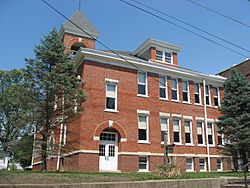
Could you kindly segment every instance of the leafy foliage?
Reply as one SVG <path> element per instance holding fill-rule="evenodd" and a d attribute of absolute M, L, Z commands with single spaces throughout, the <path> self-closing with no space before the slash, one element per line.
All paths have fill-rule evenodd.
<path fill-rule="evenodd" d="M 179 166 L 177 163 L 172 163 L 166 166 L 162 165 L 157 166 L 156 169 L 156 174 L 164 177 L 170 178 L 177 177 L 181 175 L 180 171 L 180 167 Z"/>
<path fill-rule="evenodd" d="M 24 74 L 23 70 L 11 70 L 9 71 L 0 71 L 0 148 L 4 151 L 11 151 L 11 148 L 17 139 L 19 137 L 23 135 L 28 132 L 30 127 L 29 124 L 29 117 L 30 111 L 26 103 L 25 90 L 26 92 L 26 86 L 24 78 Z"/>
<path fill-rule="evenodd" d="M 220 110 L 223 115 L 219 117 L 218 125 L 221 129 L 224 134 L 225 134 L 226 144 L 224 148 L 225 153 L 226 153 L 234 157 L 234 158 L 239 155 L 242 159 L 245 165 L 247 161 L 247 154 L 250 150 L 250 84 L 241 73 L 234 69 L 232 69 L 229 76 L 226 81 L 224 87 L 224 98 Z"/>
<path fill-rule="evenodd" d="M 81 89 L 76 74 L 77 69 L 74 63 L 65 52 L 65 48 L 59 35 L 54 28 L 41 42 L 34 50 L 35 58 L 30 58 L 26 59 L 26 78 L 29 84 L 29 96 L 30 102 L 33 107 L 34 114 L 33 119 L 37 129 L 41 135 L 41 150 L 43 170 L 46 170 L 46 159 L 48 154 L 47 151 L 48 148 L 47 143 L 49 131 L 56 128 L 59 124 L 68 122 L 78 114 L 81 110 L 81 103 L 86 99 Z"/>

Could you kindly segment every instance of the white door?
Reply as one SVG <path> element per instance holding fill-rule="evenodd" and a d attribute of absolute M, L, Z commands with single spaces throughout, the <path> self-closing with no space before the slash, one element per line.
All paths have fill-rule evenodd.
<path fill-rule="evenodd" d="M 118 158 L 118 154 L 117 156 L 118 151 L 117 140 L 118 140 L 117 135 L 116 133 L 104 132 L 102 132 L 100 137 L 99 152 L 99 170 L 104 171 L 115 171 L 117 170 Z"/>

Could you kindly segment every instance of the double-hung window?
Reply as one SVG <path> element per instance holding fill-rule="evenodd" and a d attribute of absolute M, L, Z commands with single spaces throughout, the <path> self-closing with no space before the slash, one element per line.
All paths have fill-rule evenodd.
<path fill-rule="evenodd" d="M 194 85 L 194 89 L 195 101 L 196 104 L 201 104 L 201 99 L 200 84 L 199 83 L 195 83 Z"/>
<path fill-rule="evenodd" d="M 185 144 L 188 144 L 186 145 L 190 144 L 191 145 L 193 143 L 192 138 L 192 121 L 190 120 L 184 120 L 185 134 Z"/>
<path fill-rule="evenodd" d="M 139 171 L 148 171 L 148 157 L 144 156 L 139 156 Z"/>
<path fill-rule="evenodd" d="M 167 51 L 160 50 L 156 50 L 156 60 L 171 64 L 173 64 L 172 59 L 172 53 Z"/>
<path fill-rule="evenodd" d="M 182 87 L 183 101 L 185 102 L 189 102 L 189 82 L 184 80 L 182 83 Z"/>
<path fill-rule="evenodd" d="M 218 127 L 217 129 L 218 129 L 217 135 L 218 145 L 221 146 L 223 145 L 223 134 L 221 128 Z"/>
<path fill-rule="evenodd" d="M 163 51 L 157 50 L 156 51 L 156 60 L 163 61 Z"/>
<path fill-rule="evenodd" d="M 174 138 L 174 143 L 179 144 L 181 144 L 181 130 L 180 123 L 180 119 L 176 118 L 173 119 L 173 124 Z"/>
<path fill-rule="evenodd" d="M 117 85 L 118 84 L 114 83 L 107 82 L 106 85 L 106 109 L 108 110 L 112 110 L 116 111 L 117 109 Z"/>
<path fill-rule="evenodd" d="M 217 158 L 217 171 L 222 171 L 223 169 L 223 162 L 221 158 Z"/>
<path fill-rule="evenodd" d="M 171 83 L 172 81 L 171 86 L 172 100 L 178 101 L 179 100 L 178 91 L 178 79 L 172 78 L 171 81 Z"/>
<path fill-rule="evenodd" d="M 205 87 L 205 93 L 206 101 L 206 105 L 211 105 L 210 91 L 210 88 L 207 84 Z"/>
<path fill-rule="evenodd" d="M 198 145 L 203 145 L 204 143 L 204 135 L 203 126 L 203 122 L 196 122 L 197 124 L 197 131 Z"/>
<path fill-rule="evenodd" d="M 147 96 L 147 73 L 145 72 L 139 72 L 138 75 L 138 94 L 141 95 Z"/>
<path fill-rule="evenodd" d="M 167 77 L 161 76 L 159 78 L 159 86 L 160 98 L 163 99 L 167 99 Z"/>
<path fill-rule="evenodd" d="M 208 122 L 207 125 L 208 139 L 208 144 L 210 145 L 214 145 L 214 139 L 213 128 L 213 124 L 210 122 Z"/>
<path fill-rule="evenodd" d="M 202 158 L 200 159 L 199 160 L 200 171 L 206 171 L 207 170 L 206 167 L 206 159 Z"/>
<path fill-rule="evenodd" d="M 168 118 L 166 117 L 160 117 L 161 131 L 161 140 L 162 144 L 164 141 L 164 137 L 165 139 L 164 135 L 167 134 L 167 139 L 166 143 L 169 143 L 169 139 L 168 126 Z"/>
<path fill-rule="evenodd" d="M 139 114 L 138 117 L 138 138 L 139 142 L 147 142 L 149 141 L 148 124 L 148 115 L 144 114 Z"/>
<path fill-rule="evenodd" d="M 186 158 L 186 171 L 194 171 L 194 165 L 193 158 Z"/>
<path fill-rule="evenodd" d="M 218 87 L 214 87 L 214 106 L 217 107 L 220 105 L 219 102 L 219 92 Z"/>

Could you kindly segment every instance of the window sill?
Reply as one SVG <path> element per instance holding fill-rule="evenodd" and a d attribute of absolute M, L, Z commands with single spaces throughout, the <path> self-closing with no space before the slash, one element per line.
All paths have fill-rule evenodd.
<path fill-rule="evenodd" d="M 185 144 L 185 146 L 196 146 L 193 144 Z"/>
<path fill-rule="evenodd" d="M 215 147 L 215 145 L 214 144 L 210 144 L 207 146 L 211 147 Z"/>
<path fill-rule="evenodd" d="M 203 105 L 199 103 L 195 103 L 196 106 L 203 106 Z"/>
<path fill-rule="evenodd" d="M 205 170 L 200 170 L 200 172 L 207 172 L 206 168 Z"/>
<path fill-rule="evenodd" d="M 183 101 L 184 104 L 188 104 L 191 105 L 192 103 L 191 102 Z"/>
<path fill-rule="evenodd" d="M 137 97 L 149 98 L 149 96 L 147 95 L 137 94 Z"/>
<path fill-rule="evenodd" d="M 193 170 L 186 170 L 186 172 L 196 172 Z"/>
<path fill-rule="evenodd" d="M 174 144 L 179 146 L 184 145 L 182 143 L 178 143 L 174 142 Z"/>
<path fill-rule="evenodd" d="M 138 172 L 149 172 L 149 170 L 145 169 L 147 170 L 142 169 L 140 170 L 139 168 Z"/>
<path fill-rule="evenodd" d="M 159 100 L 168 101 L 168 98 L 159 98 Z"/>
<path fill-rule="evenodd" d="M 105 109 L 104 112 L 110 112 L 115 113 L 119 113 L 119 111 L 111 109 Z"/>
<path fill-rule="evenodd" d="M 141 144 L 150 144 L 152 143 L 148 141 L 144 141 L 140 140 L 136 143 Z"/>
<path fill-rule="evenodd" d="M 180 103 L 180 101 L 179 100 L 171 99 L 171 102 L 175 102 Z"/>
<path fill-rule="evenodd" d="M 163 140 L 160 144 L 163 145 L 164 145 L 164 144 Z M 167 146 L 168 145 L 171 143 L 167 142 Z"/>

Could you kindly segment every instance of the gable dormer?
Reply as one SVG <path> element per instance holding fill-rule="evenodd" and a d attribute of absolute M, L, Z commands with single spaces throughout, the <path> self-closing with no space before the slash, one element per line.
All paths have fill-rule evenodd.
<path fill-rule="evenodd" d="M 150 38 L 151 39 L 148 39 L 144 42 L 134 51 L 133 55 L 149 61 L 153 61 L 157 63 L 167 64 L 170 65 L 174 65 L 178 66 L 178 63 L 177 54 L 180 50 L 180 47 L 175 45 L 171 44 L 165 42 Z"/>
<path fill-rule="evenodd" d="M 60 33 L 63 37 L 63 41 L 66 47 L 66 50 L 71 52 L 72 56 L 73 55 L 78 51 L 80 47 L 95 49 L 96 47 L 96 40 L 99 36 L 99 33 L 95 28 L 88 20 L 86 16 L 80 11 L 78 10 L 68 19 L 71 21 L 67 21 L 61 26 Z M 87 32 L 84 32 L 76 26 L 78 26 Z"/>

